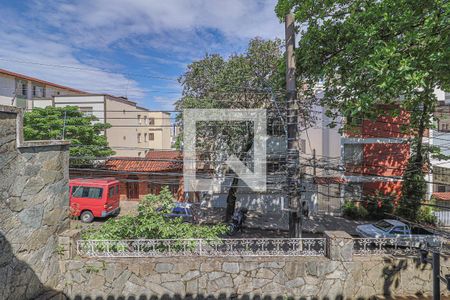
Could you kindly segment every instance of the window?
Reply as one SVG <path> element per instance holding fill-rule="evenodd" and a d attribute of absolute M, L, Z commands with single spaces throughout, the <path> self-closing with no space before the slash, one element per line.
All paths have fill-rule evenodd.
<path fill-rule="evenodd" d="M 44 86 L 42 89 L 42 97 L 45 98 L 46 96 L 46 89 Z"/>
<path fill-rule="evenodd" d="M 45 92 L 44 91 L 44 87 L 39 86 L 35 85 L 33 85 L 32 90 L 32 96 L 38 98 L 44 97 Z"/>
<path fill-rule="evenodd" d="M 148 136 L 149 141 L 153 141 L 154 139 L 154 133 L 149 133 Z"/>
<path fill-rule="evenodd" d="M 138 157 L 141 157 L 141 152 L 138 152 Z"/>
<path fill-rule="evenodd" d="M 155 119 L 153 118 L 149 118 L 148 124 L 150 125 L 154 125 L 155 123 Z"/>
<path fill-rule="evenodd" d="M 137 115 L 138 123 L 141 124 L 141 115 Z"/>
<path fill-rule="evenodd" d="M 86 116 L 92 116 L 93 114 L 93 107 L 79 107 L 79 110 Z"/>
<path fill-rule="evenodd" d="M 119 194 L 119 185 L 117 185 L 115 186 L 116 192 L 116 194 Z"/>
<path fill-rule="evenodd" d="M 147 142 L 147 133 L 144 133 L 144 142 Z"/>
<path fill-rule="evenodd" d="M 123 140 L 126 140 L 126 136 L 123 136 Z"/>
<path fill-rule="evenodd" d="M 148 125 L 148 121 L 147 116 L 144 116 L 144 124 L 147 125 Z"/>
<path fill-rule="evenodd" d="M 137 139 L 138 143 L 141 143 L 141 133 L 138 133 L 137 135 Z"/>
<path fill-rule="evenodd" d="M 26 98 L 27 94 L 27 83 L 22 81 L 18 81 L 17 84 L 17 93 L 21 96 L 25 96 Z"/>
<path fill-rule="evenodd" d="M 363 145 L 361 144 L 345 144 L 344 147 L 344 159 L 345 163 L 350 164 L 357 165 L 362 164 L 363 158 Z"/>
<path fill-rule="evenodd" d="M 446 188 L 445 185 L 438 185 L 437 188 L 437 192 L 446 192 Z"/>
<path fill-rule="evenodd" d="M 110 187 L 109 190 L 109 197 L 113 197 L 115 194 L 115 188 L 114 187 Z"/>
<path fill-rule="evenodd" d="M 103 188 L 92 187 L 78 186 L 73 186 L 72 189 L 72 195 L 73 197 L 84 198 L 90 198 L 101 199 L 102 197 L 103 192 Z"/>
<path fill-rule="evenodd" d="M 404 228 L 402 225 L 401 227 L 397 226 L 398 227 L 394 227 L 391 231 L 392 234 L 402 234 L 406 233 L 404 232 Z"/>
<path fill-rule="evenodd" d="M 300 146 L 299 144 L 300 148 L 300 152 L 305 153 L 306 153 L 306 140 L 304 139 L 300 139 Z"/>

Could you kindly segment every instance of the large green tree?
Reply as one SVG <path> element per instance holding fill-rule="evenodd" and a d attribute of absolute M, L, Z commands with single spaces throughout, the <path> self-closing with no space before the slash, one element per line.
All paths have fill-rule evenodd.
<path fill-rule="evenodd" d="M 283 65 L 284 61 L 281 49 L 281 41 L 254 39 L 251 40 L 245 53 L 231 55 L 227 60 L 218 54 L 207 55 L 203 58 L 190 64 L 179 80 L 183 87 L 182 98 L 176 105 L 178 111 L 188 108 L 207 109 L 251 109 L 264 108 L 268 109 L 268 122 L 277 121 L 281 124 L 281 113 L 277 113 L 276 107 L 282 108 L 284 100 L 284 95 L 279 95 L 284 83 Z M 238 186 L 239 178 L 228 169 L 223 167 L 227 156 L 233 154 L 245 161 L 253 145 L 253 126 L 251 122 L 235 122 L 234 124 L 217 122 L 198 122 L 196 148 L 202 159 L 209 164 L 210 169 L 214 170 L 213 176 L 231 176 L 231 185 L 228 191 L 227 204 L 227 220 L 235 210 L 236 193 Z"/>
<path fill-rule="evenodd" d="M 63 139 L 71 142 L 70 149 L 71 165 L 81 165 L 92 164 L 96 159 L 110 156 L 115 154 L 108 145 L 106 137 L 103 133 L 111 124 L 99 123 L 95 123 L 99 120 L 94 116 L 88 116 L 82 113 L 76 106 L 56 107 L 49 106 L 45 108 L 36 108 L 29 112 L 26 112 L 24 116 L 24 134 L 25 140 L 61 140 Z"/>
<path fill-rule="evenodd" d="M 424 173 L 430 149 L 421 142 L 427 129 L 433 127 L 433 112 L 437 101 L 433 92 L 435 88 L 449 89 L 450 34 L 449 25 L 450 3 L 446 0 L 381 0 L 377 1 L 355 0 L 279 0 L 275 11 L 282 20 L 287 13 L 293 12 L 298 25 L 300 41 L 296 50 L 297 67 L 299 80 L 305 83 L 308 88 L 306 92 L 312 93 L 313 86 L 319 81 L 323 81 L 324 87 L 323 104 L 329 109 L 328 114 L 335 117 L 339 115 L 369 118 L 373 118 L 381 113 L 377 108 L 387 104 L 398 108 L 391 111 L 394 116 L 402 110 L 410 112 L 410 125 L 404 130 L 414 137 L 411 142 L 411 156 L 408 168 L 405 173 L 403 190 L 399 213 L 408 218 L 416 219 L 419 206 L 425 195 Z"/>

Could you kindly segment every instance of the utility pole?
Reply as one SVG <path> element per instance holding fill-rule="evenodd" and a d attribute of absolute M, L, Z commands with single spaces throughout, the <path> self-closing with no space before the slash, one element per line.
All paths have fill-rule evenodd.
<path fill-rule="evenodd" d="M 432 265 L 433 285 L 433 300 L 440 300 L 440 279 L 441 281 L 440 272 L 440 255 L 437 249 L 432 254 Z"/>
<path fill-rule="evenodd" d="M 298 112 L 297 92 L 296 83 L 296 68 L 294 52 L 295 48 L 295 35 L 294 16 L 290 13 L 285 18 L 285 40 L 287 65 L 286 72 L 287 107 L 287 168 L 287 183 L 288 189 L 289 213 L 289 233 L 290 237 L 301 237 L 302 231 L 302 226 L 303 206 L 300 202 L 299 187 L 300 179 L 299 156 Z"/>
<path fill-rule="evenodd" d="M 316 176 L 316 171 L 317 167 L 316 160 L 316 150 L 314 147 L 313 152 L 313 175 L 315 179 Z"/>

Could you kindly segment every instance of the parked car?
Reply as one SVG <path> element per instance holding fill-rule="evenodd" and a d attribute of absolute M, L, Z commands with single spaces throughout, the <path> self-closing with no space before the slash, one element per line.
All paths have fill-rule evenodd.
<path fill-rule="evenodd" d="M 78 179 L 71 179 L 69 184 L 70 190 L 70 207 L 71 215 L 75 217 L 80 217 L 81 221 L 85 223 L 89 223 L 93 221 L 94 217 L 103 218 L 113 215 L 117 215 L 120 213 L 119 186 L 119 181 L 113 178 L 87 179 L 80 178 Z"/>
<path fill-rule="evenodd" d="M 357 226 L 356 230 L 361 237 L 368 238 L 397 238 L 397 245 L 419 247 L 422 245 L 433 246 L 438 246 L 440 243 L 440 238 L 433 233 L 419 227 L 412 227 L 400 221 L 392 219 L 384 219 L 374 223 L 361 225 Z"/>
<path fill-rule="evenodd" d="M 185 222 L 193 223 L 197 220 L 196 219 L 192 211 L 192 203 L 176 202 L 172 208 L 171 207 L 170 213 L 168 213 L 164 214 L 165 217 L 173 219 L 174 218 L 182 218 L 184 223 Z M 160 211 L 163 209 L 159 209 Z"/>

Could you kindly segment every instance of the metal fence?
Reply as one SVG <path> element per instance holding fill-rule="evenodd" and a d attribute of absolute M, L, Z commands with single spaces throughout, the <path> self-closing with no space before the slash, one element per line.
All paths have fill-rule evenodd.
<path fill-rule="evenodd" d="M 417 255 L 420 249 L 441 249 L 443 244 L 443 240 L 437 237 L 434 237 L 427 240 L 421 237 L 399 237 L 397 238 L 354 238 L 353 255 L 361 256 L 368 255 L 381 255 L 385 254 L 398 255 Z"/>
<path fill-rule="evenodd" d="M 77 253 L 82 256 L 93 257 L 159 257 L 182 256 L 325 256 L 326 242 L 325 238 L 259 238 L 257 239 L 221 239 L 217 240 L 195 239 L 172 239 L 150 240 L 143 239 L 137 240 L 81 240 L 77 241 Z"/>

